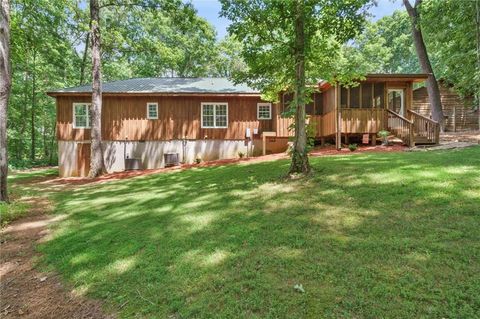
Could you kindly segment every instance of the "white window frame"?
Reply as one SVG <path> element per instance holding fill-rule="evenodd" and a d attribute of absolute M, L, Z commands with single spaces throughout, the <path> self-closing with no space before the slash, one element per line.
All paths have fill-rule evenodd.
<path fill-rule="evenodd" d="M 147 102 L 146 106 L 147 118 L 148 119 L 158 119 L 158 103 L 156 102 Z M 151 117 L 150 114 L 149 109 L 150 105 L 155 105 L 156 108 L 156 112 L 157 116 L 155 117 Z"/>
<path fill-rule="evenodd" d="M 90 129 L 91 127 L 90 111 L 91 103 L 80 102 L 76 102 L 72 104 L 72 108 L 73 124 L 73 128 L 78 129 Z M 87 106 L 86 119 L 86 126 L 78 126 L 76 123 L 76 115 L 75 110 L 77 105 Z"/>
<path fill-rule="evenodd" d="M 228 128 L 229 117 L 228 116 L 228 103 L 226 102 L 202 102 L 201 105 L 201 128 Z M 212 126 L 204 126 L 203 123 L 203 110 L 205 105 L 214 105 L 213 110 L 214 114 L 213 112 L 214 125 Z M 217 126 L 216 123 L 216 106 L 219 105 L 225 105 L 226 107 L 226 126 Z"/>
<path fill-rule="evenodd" d="M 260 120 L 271 120 L 272 118 L 272 107 L 271 103 L 257 103 L 257 119 Z M 269 108 L 269 117 L 260 117 L 260 107 L 265 107 L 263 106 L 268 106 Z"/>

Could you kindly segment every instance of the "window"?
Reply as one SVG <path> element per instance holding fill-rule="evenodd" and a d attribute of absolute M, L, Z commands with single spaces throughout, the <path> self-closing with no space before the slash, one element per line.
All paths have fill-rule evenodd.
<path fill-rule="evenodd" d="M 90 107 L 91 103 L 73 103 L 73 127 L 76 128 L 90 128 Z"/>
<path fill-rule="evenodd" d="M 208 103 L 201 103 L 201 128 L 227 128 L 228 124 L 228 103 L 220 103 L 210 102 Z"/>
<path fill-rule="evenodd" d="M 257 118 L 260 120 L 269 120 L 272 118 L 271 109 L 271 103 L 257 103 Z"/>
<path fill-rule="evenodd" d="M 147 102 L 147 119 L 158 119 L 158 103 L 149 102 L 148 104 Z"/>

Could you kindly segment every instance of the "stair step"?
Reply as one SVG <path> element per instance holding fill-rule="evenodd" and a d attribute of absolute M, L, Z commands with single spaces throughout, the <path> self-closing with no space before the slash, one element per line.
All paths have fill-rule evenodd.
<path fill-rule="evenodd" d="M 413 139 L 415 140 L 415 144 L 434 144 L 434 142 L 426 137 L 417 136 Z"/>

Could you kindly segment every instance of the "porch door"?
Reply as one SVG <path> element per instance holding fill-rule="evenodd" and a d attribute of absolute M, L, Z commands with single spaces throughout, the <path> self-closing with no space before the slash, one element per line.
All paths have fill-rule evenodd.
<path fill-rule="evenodd" d="M 405 100 L 404 96 L 405 94 L 403 89 L 388 89 L 388 98 L 387 96 L 388 104 L 388 108 L 392 111 L 403 116 L 407 115 L 406 114 L 405 107 Z"/>

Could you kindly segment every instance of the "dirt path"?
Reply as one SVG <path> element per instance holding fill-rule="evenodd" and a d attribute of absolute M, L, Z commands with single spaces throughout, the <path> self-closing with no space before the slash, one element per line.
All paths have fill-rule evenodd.
<path fill-rule="evenodd" d="M 0 318 L 114 318 L 102 312 L 100 302 L 89 300 L 72 292 L 62 284 L 59 278 L 53 273 L 43 273 L 35 268 L 35 259 L 39 257 L 39 253 L 35 251 L 35 245 L 45 239 L 49 232 L 48 225 L 56 221 L 57 217 L 45 213 L 49 211 L 50 203 L 45 199 L 35 197 L 35 205 L 29 216 L 13 222 L 0 231 Z"/>

